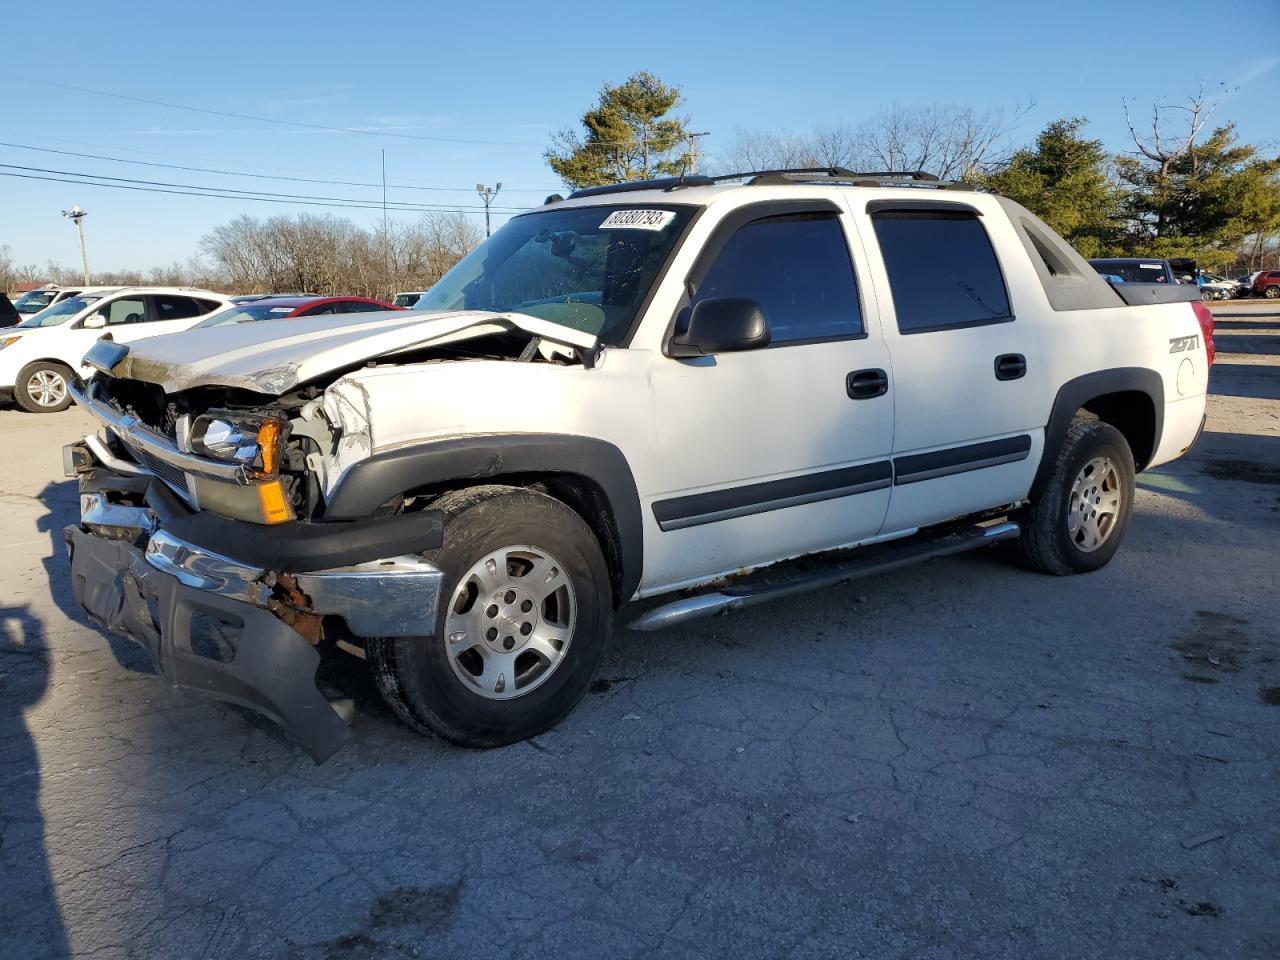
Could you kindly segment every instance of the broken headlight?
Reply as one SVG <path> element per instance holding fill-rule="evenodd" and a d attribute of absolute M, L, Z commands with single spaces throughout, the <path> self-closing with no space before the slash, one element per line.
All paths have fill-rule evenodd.
<path fill-rule="evenodd" d="M 278 473 L 288 427 L 286 422 L 271 416 L 222 413 L 209 413 L 198 417 L 192 422 L 189 437 L 190 447 L 193 453 L 226 462 L 240 463 L 258 477 L 270 477 Z"/>

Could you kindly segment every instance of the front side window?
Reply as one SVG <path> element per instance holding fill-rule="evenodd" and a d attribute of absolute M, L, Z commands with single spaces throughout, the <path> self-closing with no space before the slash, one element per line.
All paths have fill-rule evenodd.
<path fill-rule="evenodd" d="M 1013 319 L 1001 269 L 990 241 L 977 215 L 934 211 L 894 212 L 877 213 L 872 219 L 888 276 L 900 333 L 908 334 L 981 325 Z"/>
<path fill-rule="evenodd" d="M 737 230 L 724 246 L 696 291 L 691 307 L 706 299 L 733 297 L 753 300 L 763 308 L 773 344 L 853 337 L 863 332 L 857 288 L 846 240 L 838 218 L 833 214 L 803 214 L 771 217 L 751 222 Z"/>
<path fill-rule="evenodd" d="M 627 339 L 642 304 L 696 209 L 688 206 L 634 207 L 595 205 L 557 209 L 515 217 L 453 267 L 415 306 L 420 310 L 481 310 L 522 313 L 595 335 L 602 344 L 617 346 Z"/>
<path fill-rule="evenodd" d="M 123 298 L 112 301 L 98 312 L 103 313 L 107 326 L 142 323 L 146 321 L 146 314 L 144 302 L 141 298 Z"/>
<path fill-rule="evenodd" d="M 55 326 L 65 322 L 102 298 L 94 296 L 84 296 L 65 299 L 29 317 L 17 326 L 23 328 L 31 328 Z"/>

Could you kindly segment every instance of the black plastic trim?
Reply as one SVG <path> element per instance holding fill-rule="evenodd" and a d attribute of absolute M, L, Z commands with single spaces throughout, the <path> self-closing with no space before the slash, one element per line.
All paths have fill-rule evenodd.
<path fill-rule="evenodd" d="M 643 529 L 640 502 L 634 478 L 624 454 L 613 444 L 595 438 L 554 434 L 506 434 L 466 437 L 426 443 L 379 454 L 354 465 L 329 499 L 325 516 L 332 518 L 368 517 L 390 499 L 407 492 L 452 481 L 500 480 L 504 477 L 555 474 L 582 477 L 598 486 L 605 496 L 618 539 L 618 557 L 620 564 L 620 600 L 628 601 L 639 584 L 643 567 Z"/>
<path fill-rule="evenodd" d="M 1164 399 L 1164 386 L 1162 377 L 1154 371 L 1146 368 L 1114 368 L 1089 373 L 1073 379 L 1064 384 L 1057 393 L 1045 429 L 1044 451 L 1030 493 L 1032 500 L 1040 493 L 1052 475 L 1061 448 L 1076 412 L 1093 399 L 1109 394 L 1125 392 L 1138 392 L 1146 394 L 1152 401 L 1154 412 L 1154 433 L 1151 446 L 1151 456 L 1159 449 L 1163 429 Z M 1135 452 L 1135 465 L 1140 472 L 1147 464 Z"/>
<path fill-rule="evenodd" d="M 982 217 L 982 211 L 971 205 L 959 202 L 926 198 L 902 198 L 898 199 L 874 199 L 867 202 L 866 211 L 868 215 L 883 215 L 896 213 L 911 214 L 955 214 Z"/>
<path fill-rule="evenodd" d="M 892 482 L 892 465 L 886 460 L 866 464 L 673 498 L 655 502 L 652 507 L 655 519 L 662 531 L 670 531 L 774 510 L 797 505 L 844 497 L 889 487 Z"/>
<path fill-rule="evenodd" d="M 941 450 L 894 458 L 895 485 L 903 485 L 1023 460 L 1029 456 L 1033 440 L 1029 434 L 949 448 Z"/>

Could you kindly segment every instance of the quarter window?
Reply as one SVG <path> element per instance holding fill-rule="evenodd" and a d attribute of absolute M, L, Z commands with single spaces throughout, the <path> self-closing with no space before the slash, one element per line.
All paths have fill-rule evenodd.
<path fill-rule="evenodd" d="M 970 214 L 914 211 L 879 213 L 872 218 L 886 268 L 900 333 L 908 334 L 988 324 L 1012 319 L 1009 301 L 1000 267 L 989 239 L 978 217 Z"/>
<path fill-rule="evenodd" d="M 724 297 L 746 298 L 760 303 L 769 324 L 772 343 L 779 344 L 856 337 L 863 332 L 857 286 L 843 229 L 835 214 L 801 214 L 765 218 L 744 225 L 729 239 L 699 286 L 691 306 L 703 300 Z"/>
<path fill-rule="evenodd" d="M 208 311 L 201 308 L 198 302 L 190 297 L 171 295 L 156 295 L 151 298 L 155 315 L 154 319 L 160 321 L 186 319 L 198 316 Z"/>

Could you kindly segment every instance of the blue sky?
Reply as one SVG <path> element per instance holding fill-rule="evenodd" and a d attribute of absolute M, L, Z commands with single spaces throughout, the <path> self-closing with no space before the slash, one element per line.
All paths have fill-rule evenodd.
<path fill-rule="evenodd" d="M 1280 148 L 1280 57 L 1274 43 L 1280 0 L 1241 0 L 1211 17 L 1205 4 L 1170 0 L 1158 4 L 902 3 L 767 6 L 759 3 L 531 4 L 350 3 L 97 3 L 19 4 L 5 15 L 8 56 L 0 58 L 0 142 L 186 166 L 376 183 L 385 148 L 388 183 L 449 189 L 388 191 L 392 201 L 477 207 L 474 184 L 504 182 L 497 206 L 525 208 L 561 186 L 541 157 L 551 131 L 574 123 L 604 84 L 646 68 L 685 90 L 685 112 L 708 136 L 705 150 L 728 146 L 737 128 L 795 131 L 821 124 L 855 123 L 893 104 L 957 103 L 1007 109 L 1035 101 L 1011 139 L 1027 142 L 1048 120 L 1087 115 L 1091 133 L 1116 150 L 1127 145 L 1121 98 L 1146 115 L 1153 101 L 1183 98 L 1204 82 L 1235 89 L 1218 108 L 1217 118 L 1236 121 L 1243 139 Z M 77 262 L 76 232 L 59 211 L 77 202 L 90 212 L 85 223 L 91 269 L 143 268 L 188 259 L 207 230 L 240 214 L 262 216 L 315 208 L 128 191 L 0 177 L 0 239 L 18 263 Z M 134 165 L 0 146 L 0 164 L 230 188 L 380 200 L 380 189 L 241 178 Z M 373 135 L 340 133 L 178 110 L 54 87 L 30 79 L 287 121 L 370 130 Z M 382 217 L 371 210 L 338 212 L 366 224 Z"/>

